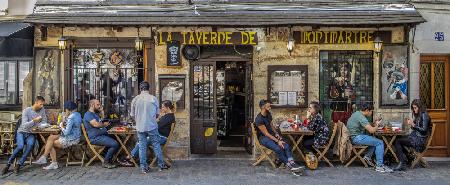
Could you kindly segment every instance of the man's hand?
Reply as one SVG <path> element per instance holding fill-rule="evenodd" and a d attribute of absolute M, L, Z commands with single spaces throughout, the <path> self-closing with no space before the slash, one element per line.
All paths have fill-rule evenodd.
<path fill-rule="evenodd" d="M 375 123 L 374 127 L 378 127 L 380 124 L 382 120 L 381 119 L 374 122 Z"/>
<path fill-rule="evenodd" d="M 103 126 L 106 127 L 110 125 L 110 122 L 103 122 Z"/>
<path fill-rule="evenodd" d="M 283 149 L 284 149 L 284 143 L 286 143 L 281 140 L 278 140 L 277 144 Z"/>
<path fill-rule="evenodd" d="M 38 123 L 42 121 L 42 117 L 40 116 L 37 117 L 31 120 L 35 123 Z"/>

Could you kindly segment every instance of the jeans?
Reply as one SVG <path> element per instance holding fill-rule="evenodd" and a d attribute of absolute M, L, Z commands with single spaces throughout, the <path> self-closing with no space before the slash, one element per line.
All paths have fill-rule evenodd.
<path fill-rule="evenodd" d="M 134 158 L 139 156 L 139 142 L 137 142 L 136 145 L 131 152 L 131 157 Z M 160 145 L 164 145 L 167 141 L 167 138 L 165 136 L 159 135 L 159 139 Z M 151 143 L 150 137 L 147 137 L 147 146 L 150 142 Z"/>
<path fill-rule="evenodd" d="M 24 148 L 25 143 L 26 141 L 26 146 L 25 151 L 19 161 L 19 165 L 22 166 L 23 166 L 25 161 L 26 161 L 27 156 L 30 154 L 33 149 L 34 145 L 36 139 L 34 134 L 22 132 L 17 132 L 16 137 L 16 142 L 17 146 L 14 150 L 12 154 L 8 160 L 8 164 L 12 165 L 11 164 L 15 161 L 14 160 L 18 155 Z"/>
<path fill-rule="evenodd" d="M 103 135 L 92 138 L 90 140 L 93 145 L 106 146 L 108 149 L 106 154 L 104 158 L 105 162 L 112 162 L 111 160 L 114 154 L 118 151 L 120 147 L 117 141 L 107 135 Z"/>
<path fill-rule="evenodd" d="M 280 160 L 285 164 L 289 163 L 288 162 L 293 160 L 292 153 L 292 152 L 288 144 L 286 143 L 284 143 L 284 149 L 279 146 L 276 142 L 272 140 L 267 137 L 263 136 L 262 135 L 259 139 L 260 144 L 274 151 L 277 155 Z"/>
<path fill-rule="evenodd" d="M 383 159 L 384 151 L 384 145 L 383 141 L 374 137 L 367 135 L 358 135 L 354 137 L 353 136 L 352 143 L 358 145 L 362 145 L 369 146 L 366 155 L 364 156 L 370 159 L 375 151 L 376 159 L 376 165 L 378 166 L 382 166 L 384 163 Z"/>
<path fill-rule="evenodd" d="M 407 158 L 404 151 L 405 148 L 403 147 L 411 147 L 413 146 L 409 138 L 410 137 L 400 137 L 402 138 L 397 138 L 394 143 L 394 145 L 397 157 L 398 157 L 399 161 L 406 164 L 407 160 Z"/>
<path fill-rule="evenodd" d="M 307 153 L 308 152 L 313 152 L 314 138 L 314 136 L 309 136 L 311 137 L 305 137 L 302 143 Z"/>
<path fill-rule="evenodd" d="M 158 165 L 161 169 L 164 165 L 162 150 L 160 144 L 159 133 L 157 128 L 150 131 L 144 132 L 138 132 L 139 151 L 140 165 L 141 169 L 146 169 L 148 168 L 147 159 L 147 145 L 148 147 L 147 141 L 148 136 L 150 139 L 150 143 L 151 143 L 153 147 L 153 151 L 157 159 Z"/>

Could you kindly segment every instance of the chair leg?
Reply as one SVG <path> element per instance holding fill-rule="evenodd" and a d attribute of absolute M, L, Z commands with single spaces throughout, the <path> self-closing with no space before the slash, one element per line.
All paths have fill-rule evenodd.
<path fill-rule="evenodd" d="M 319 163 L 323 158 L 323 162 L 324 160 L 329 166 L 334 167 L 334 166 L 329 160 L 326 156 L 325 156 L 328 150 L 326 149 L 322 151 L 321 151 L 318 149 L 314 148 L 319 155 L 319 157 L 317 159 Z"/>
<path fill-rule="evenodd" d="M 71 154 L 70 150 L 68 150 L 67 155 L 66 163 L 66 167 L 68 167 L 70 159 L 70 154 Z"/>
<path fill-rule="evenodd" d="M 81 163 L 81 167 L 83 167 L 85 158 L 86 156 L 86 152 L 83 148 L 82 158 Z"/>
<path fill-rule="evenodd" d="M 347 167 L 357 159 L 357 158 L 362 162 L 365 167 L 369 167 L 368 166 L 365 162 L 361 156 L 361 155 L 365 150 L 366 149 L 361 149 L 358 151 L 354 148 L 352 148 L 352 152 L 356 155 L 354 157 L 349 160 L 345 166 L 346 167 Z"/>
<path fill-rule="evenodd" d="M 416 156 L 414 160 L 411 164 L 411 169 L 413 169 L 419 162 L 422 157 L 422 154 L 418 153 L 416 153 L 415 156 Z"/>

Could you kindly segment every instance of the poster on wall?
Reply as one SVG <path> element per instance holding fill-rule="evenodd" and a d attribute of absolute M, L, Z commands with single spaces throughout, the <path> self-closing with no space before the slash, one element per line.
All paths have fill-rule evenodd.
<path fill-rule="evenodd" d="M 58 49 L 48 48 L 43 49 L 36 49 L 35 53 L 34 86 L 34 93 L 33 97 L 40 96 L 44 97 L 46 101 L 46 105 L 55 106 L 59 106 L 60 96 L 60 63 L 60 52 Z"/>
<path fill-rule="evenodd" d="M 159 91 L 160 103 L 163 101 L 168 100 L 172 101 L 173 104 L 175 104 L 177 109 L 185 109 L 185 75 L 159 75 Z"/>
<path fill-rule="evenodd" d="M 408 91 L 409 85 L 409 73 L 408 50 L 408 45 L 389 45 L 384 47 L 382 52 L 380 65 L 380 105 L 386 107 L 408 107 L 409 103 L 409 95 Z"/>

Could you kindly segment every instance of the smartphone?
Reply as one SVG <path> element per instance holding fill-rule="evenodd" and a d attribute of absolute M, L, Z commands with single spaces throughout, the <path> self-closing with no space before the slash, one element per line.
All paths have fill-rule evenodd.
<path fill-rule="evenodd" d="M 102 119 L 101 122 L 109 122 L 111 120 L 107 119 Z"/>

